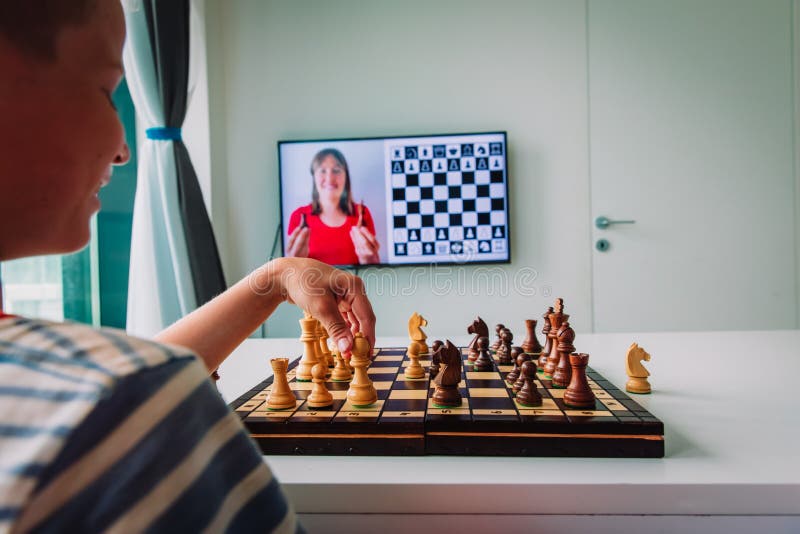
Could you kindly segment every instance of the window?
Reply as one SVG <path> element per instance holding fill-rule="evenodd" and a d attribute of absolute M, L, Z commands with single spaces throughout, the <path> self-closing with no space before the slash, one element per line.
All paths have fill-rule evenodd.
<path fill-rule="evenodd" d="M 59 256 L 47 256 L 14 260 L 0 264 L 0 279 L 3 283 L 3 311 L 10 313 L 58 321 L 66 319 L 92 324 L 124 328 L 126 320 L 128 277 L 133 205 L 136 185 L 136 153 L 135 112 L 127 84 L 123 81 L 113 97 L 125 129 L 131 157 L 127 165 L 115 168 L 111 183 L 100 191 L 102 208 L 92 221 L 92 237 L 89 246 L 74 254 Z"/>
<path fill-rule="evenodd" d="M 62 256 L 45 256 L 6 262 L 2 263 L 2 270 L 4 310 L 10 313 L 44 318 L 58 321 L 64 318 L 62 289 L 63 287 L 61 274 L 62 264 Z"/>

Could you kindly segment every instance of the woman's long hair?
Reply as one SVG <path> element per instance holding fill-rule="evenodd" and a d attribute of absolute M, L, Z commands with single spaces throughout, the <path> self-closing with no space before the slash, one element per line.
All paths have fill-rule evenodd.
<path fill-rule="evenodd" d="M 311 161 L 310 170 L 312 178 L 312 208 L 311 213 L 318 216 L 321 212 L 321 208 L 319 200 L 319 195 L 314 178 L 314 172 L 321 164 L 326 157 L 331 156 L 342 166 L 345 172 L 345 184 L 339 202 L 339 209 L 348 216 L 353 214 L 353 208 L 351 198 L 351 190 L 349 168 L 346 160 L 344 156 L 339 150 L 332 148 L 326 148 L 318 152 Z"/>

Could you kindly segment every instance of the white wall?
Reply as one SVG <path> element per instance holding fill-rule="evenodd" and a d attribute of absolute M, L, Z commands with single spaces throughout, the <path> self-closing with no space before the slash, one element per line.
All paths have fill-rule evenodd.
<path fill-rule="evenodd" d="M 585 2 L 581 0 L 513 1 L 342 0 L 338 1 L 209 0 L 206 7 L 208 43 L 213 217 L 228 279 L 235 280 L 262 263 L 268 255 L 278 220 L 276 140 L 287 139 L 508 130 L 513 264 L 493 269 L 491 277 L 505 277 L 510 284 L 505 296 L 489 292 L 486 267 L 462 268 L 460 273 L 439 271 L 440 280 L 410 268 L 363 271 L 378 319 L 378 335 L 405 334 L 407 317 L 416 310 L 428 318 L 430 337 L 460 334 L 477 313 L 489 323 L 506 322 L 520 334 L 524 318 L 540 316 L 556 295 L 563 297 L 577 331 L 590 329 L 590 250 L 587 145 Z M 295 311 L 281 309 L 268 324 L 268 335 L 291 336 L 298 334 Z M 375 277 L 395 285 L 396 291 L 381 291 Z M 529 295 L 513 290 L 515 275 Z M 448 282 L 454 284 L 453 291 L 437 290 Z"/>
<path fill-rule="evenodd" d="M 795 249 L 796 259 L 794 264 L 798 267 L 796 271 L 797 280 L 795 287 L 797 292 L 796 299 L 798 326 L 800 328 L 800 167 L 800 132 L 797 127 L 800 123 L 800 106 L 798 106 L 798 97 L 800 93 L 800 34 L 800 0 L 792 0 L 792 7 L 793 16 L 792 33 L 794 49 L 793 51 L 794 99 L 795 104 L 793 130 L 795 153 L 794 159 L 795 197 Z"/>
<path fill-rule="evenodd" d="M 612 250 L 594 255 L 594 326 L 598 331 L 721 330 L 797 328 L 796 291 L 794 149 L 793 145 L 792 12 L 790 0 L 607 0 L 589 3 L 591 186 L 594 215 L 637 220 L 636 224 L 594 231 L 595 238 L 608 238 Z M 704 311 L 702 319 L 697 317 L 698 302 Z"/>

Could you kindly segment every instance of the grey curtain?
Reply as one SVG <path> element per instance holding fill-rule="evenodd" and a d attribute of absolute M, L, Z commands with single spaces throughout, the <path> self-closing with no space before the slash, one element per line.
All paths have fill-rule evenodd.
<path fill-rule="evenodd" d="M 181 128 L 186 114 L 189 70 L 189 45 L 190 0 L 144 0 L 143 5 L 149 31 L 157 84 L 164 110 L 165 128 L 176 131 Z M 207 213 L 199 183 L 186 147 L 179 135 L 173 137 L 173 147 L 177 173 L 178 203 L 185 236 L 188 258 L 197 306 L 201 305 L 225 290 L 226 286 L 213 229 Z"/>

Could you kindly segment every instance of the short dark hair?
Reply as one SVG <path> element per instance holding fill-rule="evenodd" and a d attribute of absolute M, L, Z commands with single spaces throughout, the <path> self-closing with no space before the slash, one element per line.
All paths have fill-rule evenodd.
<path fill-rule="evenodd" d="M 61 30 L 68 26 L 79 26 L 87 22 L 94 11 L 98 0 L 1 0 L 0 5 L 0 38 L 24 52 L 40 59 L 49 60 L 56 60 L 56 41 Z"/>

